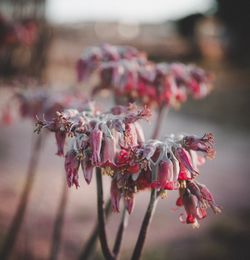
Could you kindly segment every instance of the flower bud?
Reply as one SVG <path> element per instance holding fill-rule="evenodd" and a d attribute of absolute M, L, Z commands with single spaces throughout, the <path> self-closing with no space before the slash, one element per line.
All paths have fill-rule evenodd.
<path fill-rule="evenodd" d="M 191 173 L 192 177 L 192 178 L 197 175 L 200 174 L 196 171 L 195 171 L 191 164 L 190 160 L 187 153 L 183 148 L 179 147 L 175 149 L 175 155 L 179 162 L 180 162 L 180 166 L 181 170 L 184 170 L 184 167 Z"/>
<path fill-rule="evenodd" d="M 114 166 L 115 164 L 114 160 L 116 155 L 116 143 L 113 136 L 109 137 L 106 135 L 104 135 L 104 140 L 102 154 L 102 166 Z"/>
<path fill-rule="evenodd" d="M 67 176 L 67 180 L 69 188 L 70 187 L 74 184 L 76 187 L 77 188 L 79 187 L 78 178 L 78 171 L 80 163 L 79 159 L 77 157 L 77 152 L 73 149 L 72 149 L 68 151 L 65 156 L 65 169 Z"/>
<path fill-rule="evenodd" d="M 97 128 L 93 129 L 90 135 L 90 143 L 92 150 L 92 164 L 98 166 L 101 161 L 100 155 L 101 153 L 102 139 L 103 135 L 102 131 Z"/>
<path fill-rule="evenodd" d="M 92 177 L 94 168 L 91 163 L 91 161 L 87 161 L 83 160 L 81 162 L 82 172 L 83 170 L 84 179 L 86 180 L 87 184 L 90 184 Z"/>

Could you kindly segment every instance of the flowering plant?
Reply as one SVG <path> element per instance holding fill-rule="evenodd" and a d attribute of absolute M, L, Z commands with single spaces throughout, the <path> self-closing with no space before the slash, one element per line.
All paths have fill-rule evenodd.
<path fill-rule="evenodd" d="M 211 207 L 215 213 L 220 212 L 219 207 L 217 207 L 211 194 L 205 186 L 197 182 L 196 179 L 199 174 L 198 167 L 204 163 L 207 158 L 212 159 L 215 155 L 213 134 L 206 134 L 200 138 L 193 136 L 174 136 L 166 137 L 164 141 L 154 140 L 145 141 L 142 130 L 137 121 L 140 119 L 147 119 L 150 115 L 150 111 L 145 108 L 141 110 L 134 105 L 128 107 L 115 107 L 109 112 L 93 114 L 88 111 L 67 110 L 62 113 L 57 113 L 56 117 L 50 121 L 45 120 L 37 122 L 38 126 L 36 130 L 38 133 L 43 127 L 62 136 L 71 138 L 71 145 L 65 156 L 65 168 L 69 187 L 74 185 L 79 188 L 78 173 L 80 165 L 86 182 L 89 184 L 92 178 L 94 168 L 97 167 L 102 169 L 101 173 L 108 175 L 112 178 L 111 187 L 111 198 L 113 211 L 119 212 L 119 201 L 123 197 L 125 205 L 129 213 L 131 213 L 134 205 L 134 194 L 145 189 L 155 189 L 162 195 L 168 190 L 179 190 L 179 196 L 177 202 L 177 206 L 184 206 L 187 215 L 186 222 L 198 225 L 197 220 L 206 217 L 206 207 Z M 62 148 L 66 141 L 62 140 L 58 144 L 58 150 Z"/>
<path fill-rule="evenodd" d="M 96 172 L 97 192 L 98 224 L 90 240 L 93 245 L 98 234 L 105 259 L 117 259 L 119 253 L 126 221 L 127 213 L 131 214 L 135 204 L 135 194 L 144 190 L 151 190 L 151 196 L 131 259 L 135 260 L 140 258 L 147 232 L 158 198 L 165 198 L 168 191 L 177 191 L 176 206 L 184 208 L 185 213 L 181 213 L 179 217 L 180 221 L 198 227 L 198 221 L 206 217 L 206 212 L 209 207 L 217 214 L 221 211 L 207 187 L 197 181 L 200 174 L 200 166 L 204 164 L 207 159 L 213 159 L 215 154 L 213 134 L 209 133 L 199 137 L 191 135 L 171 135 L 162 139 L 158 136 L 164 108 L 178 107 L 187 100 L 189 95 L 195 98 L 204 98 L 211 89 L 211 75 L 200 68 L 193 65 L 157 63 L 148 60 L 147 56 L 133 47 L 123 46 L 102 45 L 88 48 L 77 63 L 78 80 L 86 82 L 94 75 L 98 80 L 92 91 L 92 98 L 102 89 L 110 89 L 114 95 L 116 106 L 107 111 L 98 110 L 94 104 L 85 100 L 82 96 L 81 92 L 56 94 L 51 92 L 40 91 L 36 92 L 32 91 L 16 95 L 20 105 L 20 116 L 36 119 L 36 133 L 46 129 L 54 133 L 57 145 L 57 155 L 64 157 L 64 164 L 68 186 L 80 187 L 79 171 L 82 171 L 85 181 L 90 185 L 94 171 Z M 102 181 L 102 175 L 108 175 L 111 180 L 110 190 L 111 204 L 113 212 L 120 212 L 120 201 L 123 200 L 124 207 L 113 250 L 110 250 L 106 233 Z M 158 116 L 152 139 L 145 140 L 144 133 L 139 121 L 143 119 L 148 120 L 151 116 L 151 112 L 153 108 L 157 108 Z M 8 113 L 4 113 L 3 117 L 7 122 L 10 117 Z M 84 252 L 82 259 L 87 259 Z M 142 105 L 141 109 L 135 103 Z"/>
<path fill-rule="evenodd" d="M 145 215 L 132 257 L 133 260 L 140 258 L 147 231 L 158 197 L 164 197 L 169 189 L 178 191 L 176 205 L 185 209 L 185 219 L 183 218 L 184 214 L 180 214 L 180 221 L 198 227 L 198 221 L 206 217 L 206 209 L 210 207 L 216 214 L 221 211 L 215 202 L 212 195 L 206 186 L 198 182 L 199 168 L 208 159 L 214 158 L 215 152 L 213 135 L 209 133 L 201 137 L 185 135 L 176 136 L 172 135 L 162 140 L 158 139 L 158 132 L 161 121 L 161 115 L 164 107 L 172 107 L 176 108 L 186 101 L 189 94 L 195 98 L 203 98 L 208 94 L 211 88 L 212 76 L 196 66 L 177 63 L 171 64 L 161 63 L 157 64 L 148 60 L 145 54 L 131 47 L 104 45 L 99 47 L 88 48 L 77 63 L 78 80 L 86 82 L 94 74 L 98 79 L 98 83 L 92 91 L 92 98 L 102 89 L 108 89 L 113 92 L 117 106 L 106 112 L 96 112 L 69 110 L 59 113 L 51 120 L 38 120 L 36 132 L 45 128 L 64 138 L 57 142 L 59 150 L 63 151 L 65 140 L 68 136 L 72 143 L 65 156 L 65 169 L 69 186 L 79 187 L 78 171 L 80 166 L 86 181 L 89 185 L 95 168 L 96 173 L 98 201 L 98 230 L 103 253 L 106 259 L 116 259 L 119 252 L 126 219 L 126 210 L 130 215 L 134 207 L 135 193 L 146 189 L 151 190 L 150 202 Z M 103 208 L 102 174 L 111 176 L 111 202 L 114 213 L 120 211 L 119 201 L 123 198 L 125 210 L 122 215 L 113 251 L 109 249 L 105 228 L 105 222 Z M 145 140 L 142 129 L 139 124 L 138 119 L 148 119 L 151 113 L 147 107 L 158 108 L 158 118 L 152 140 Z M 145 107 L 141 110 L 134 104 L 122 106 L 131 102 L 136 102 Z"/>

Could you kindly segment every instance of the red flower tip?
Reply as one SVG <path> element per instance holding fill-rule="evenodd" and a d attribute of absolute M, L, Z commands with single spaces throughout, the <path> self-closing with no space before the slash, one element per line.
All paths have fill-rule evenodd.
<path fill-rule="evenodd" d="M 188 224 L 194 224 L 196 222 L 196 218 L 195 218 L 191 215 L 187 215 L 186 222 Z"/>
<path fill-rule="evenodd" d="M 176 201 L 176 206 L 180 207 L 183 206 L 183 202 L 181 197 L 179 197 Z"/>

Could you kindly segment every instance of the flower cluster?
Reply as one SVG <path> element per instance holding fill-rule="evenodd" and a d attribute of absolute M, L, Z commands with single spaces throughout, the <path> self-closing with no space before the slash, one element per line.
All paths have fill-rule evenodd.
<path fill-rule="evenodd" d="M 198 166 L 202 165 L 207 158 L 213 158 L 215 153 L 214 146 L 214 140 L 212 134 L 206 134 L 200 138 L 193 136 L 181 136 L 177 137 L 173 136 L 168 137 L 162 142 L 158 140 L 150 140 L 136 147 L 130 149 L 121 151 L 119 156 L 118 165 L 121 163 L 133 165 L 133 171 L 129 171 L 125 169 L 119 169 L 113 177 L 111 188 L 111 192 L 113 207 L 115 211 L 119 211 L 119 201 L 123 195 L 125 204 L 130 213 L 134 204 L 134 194 L 140 190 L 149 189 L 157 189 L 159 195 L 165 196 L 167 190 L 179 190 L 179 197 L 177 200 L 177 206 L 184 206 L 186 213 L 186 223 L 191 223 L 197 226 L 198 224 L 197 220 L 204 218 L 206 215 L 206 208 L 211 207 L 215 213 L 220 212 L 219 206 L 217 207 L 211 194 L 207 188 L 203 185 L 198 183 L 196 179 L 199 174 Z"/>
<path fill-rule="evenodd" d="M 88 79 L 90 75 L 94 72 L 103 64 L 111 62 L 118 62 L 122 60 L 135 61 L 145 64 L 146 60 L 146 53 L 140 52 L 135 48 L 130 46 L 116 46 L 105 44 L 98 47 L 92 47 L 86 48 L 84 52 L 80 58 L 77 63 L 77 72 L 78 80 L 81 81 Z M 106 79 L 109 75 L 105 75 Z"/>
<path fill-rule="evenodd" d="M 35 130 L 39 132 L 43 127 L 55 133 L 58 146 L 58 154 L 62 155 L 64 151 L 65 140 L 67 136 L 73 137 L 71 140 L 71 145 L 65 156 L 65 168 L 67 175 L 68 185 L 72 187 L 73 183 L 77 188 L 79 186 L 78 179 L 78 172 L 80 165 L 83 171 L 84 177 L 88 184 L 90 183 L 92 176 L 94 167 L 101 167 L 105 173 L 112 176 L 116 167 L 116 155 L 121 148 L 126 149 L 136 146 L 143 142 L 144 138 L 142 130 L 140 126 L 137 122 L 140 119 L 147 119 L 150 115 L 150 111 L 146 108 L 139 110 L 134 104 L 126 108 L 116 107 L 109 112 L 101 113 L 88 110 L 79 111 L 70 109 L 60 113 L 58 112 L 56 116 L 53 120 L 38 120 L 37 124 L 38 128 Z"/>
<path fill-rule="evenodd" d="M 64 109 L 71 108 L 82 109 L 86 107 L 93 107 L 90 109 L 94 109 L 93 103 L 88 102 L 84 96 L 80 93 L 71 91 L 58 91 L 46 89 L 30 89 L 18 92 L 12 96 L 8 103 L 4 108 L 1 116 L 2 120 L 6 125 L 11 123 L 15 113 L 16 104 L 19 108 L 18 113 L 20 117 L 29 119 L 36 120 L 36 117 L 44 117 L 47 119 L 52 119 L 55 115 L 57 111 L 63 111 Z"/>
<path fill-rule="evenodd" d="M 206 134 L 200 138 L 193 136 L 173 136 L 167 137 L 164 141 L 154 140 L 145 141 L 142 130 L 138 122 L 141 119 L 146 119 L 150 116 L 150 112 L 147 108 L 139 109 L 134 104 L 127 107 L 119 106 L 115 107 L 108 112 L 103 113 L 90 111 L 67 110 L 61 113 L 57 113 L 56 117 L 51 120 L 37 121 L 39 132 L 43 127 L 55 133 L 58 145 L 58 149 L 63 155 L 63 150 L 67 136 L 71 137 L 71 145 L 65 156 L 65 168 L 67 176 L 68 186 L 79 186 L 79 180 L 78 172 L 81 167 L 86 182 L 89 184 L 91 180 L 94 168 L 98 167 L 102 169 L 102 174 L 108 175 L 112 178 L 111 187 L 111 198 L 113 210 L 119 213 L 119 203 L 122 197 L 129 213 L 131 213 L 134 206 L 134 198 L 136 192 L 146 189 L 157 189 L 158 193 L 162 195 L 168 190 L 179 190 L 179 197 L 177 201 L 177 206 L 184 206 L 186 213 L 186 223 L 191 223 L 197 225 L 197 220 L 206 217 L 206 208 L 210 207 L 216 212 L 221 211 L 216 205 L 210 192 L 204 185 L 198 183 L 196 179 L 199 174 L 198 166 L 202 165 L 207 158 L 213 158 L 215 153 L 214 146 L 214 140 L 212 134 Z"/>
<path fill-rule="evenodd" d="M 96 72 L 99 77 L 99 84 L 93 89 L 93 94 L 105 88 L 113 91 L 117 104 L 125 104 L 136 101 L 147 106 L 172 106 L 176 108 L 187 100 L 188 94 L 195 98 L 203 98 L 210 92 L 212 77 L 202 69 L 192 65 L 186 65 L 179 63 L 168 64 L 166 63 L 155 63 L 149 60 L 142 54 L 131 47 L 125 47 L 105 45 L 106 46 L 88 48 L 83 56 L 78 62 L 77 70 L 79 82 L 87 79 L 91 73 Z"/>

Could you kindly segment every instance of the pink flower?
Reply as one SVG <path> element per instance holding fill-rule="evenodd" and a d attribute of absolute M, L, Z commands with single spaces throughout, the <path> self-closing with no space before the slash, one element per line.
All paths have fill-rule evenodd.
<path fill-rule="evenodd" d="M 186 223 L 189 224 L 193 224 L 198 220 L 196 219 L 200 217 L 199 216 L 197 210 L 197 200 L 195 196 L 191 194 L 191 192 L 187 189 L 186 189 L 182 197 L 183 204 L 186 211 L 187 216 L 186 219 Z"/>
<path fill-rule="evenodd" d="M 100 164 L 101 160 L 101 152 L 102 140 L 103 134 L 101 130 L 96 127 L 92 130 L 90 136 L 90 141 L 92 152 L 92 164 L 97 166 L 98 165 Z"/>
<path fill-rule="evenodd" d="M 114 162 L 117 150 L 116 147 L 116 142 L 113 136 L 108 136 L 105 134 L 102 136 L 104 137 L 103 140 L 102 161 L 102 166 L 114 166 L 115 164 L 115 162 Z"/>
<path fill-rule="evenodd" d="M 188 136 L 184 137 L 183 141 L 184 145 L 185 148 L 188 149 L 196 151 L 204 152 L 207 156 L 209 158 L 214 158 L 215 154 L 214 143 L 214 138 L 212 134 L 210 133 L 208 133 L 203 136 L 204 137 L 198 138 L 194 136 Z"/>
<path fill-rule="evenodd" d="M 87 160 L 81 160 L 81 165 L 84 177 L 88 185 L 89 184 L 90 184 L 92 177 L 94 169 L 94 168 L 90 160 L 86 161 Z"/>
<path fill-rule="evenodd" d="M 157 180 L 152 183 L 151 186 L 153 188 L 167 189 L 168 190 L 178 189 L 179 185 L 180 184 L 176 181 L 178 180 L 174 180 L 173 168 L 173 164 L 170 159 L 165 159 L 159 162 L 158 169 Z"/>
<path fill-rule="evenodd" d="M 200 220 L 206 217 L 207 215 L 206 209 L 209 207 L 213 208 L 214 213 L 220 213 L 221 209 L 216 205 L 214 200 L 211 194 L 205 185 L 200 184 L 195 181 L 187 181 L 186 186 L 186 188 L 182 189 L 180 189 L 180 193 L 181 195 L 176 204 L 179 206 L 184 206 L 187 215 L 186 219 L 186 223 L 189 224 L 194 224 L 198 225 L 198 221 L 196 220 Z"/>
<path fill-rule="evenodd" d="M 73 184 L 77 188 L 79 187 L 78 176 L 78 172 L 80 164 L 80 162 L 78 158 L 77 157 L 77 152 L 73 149 L 72 149 L 68 151 L 65 156 L 65 170 L 67 175 L 67 179 L 68 185 L 70 188 Z"/>
<path fill-rule="evenodd" d="M 175 155 L 179 162 L 180 162 L 180 166 L 181 170 L 185 170 L 185 168 L 191 173 L 192 177 L 192 178 L 197 175 L 199 174 L 193 167 L 190 161 L 189 156 L 185 150 L 183 148 L 179 147 L 175 149 Z"/>

